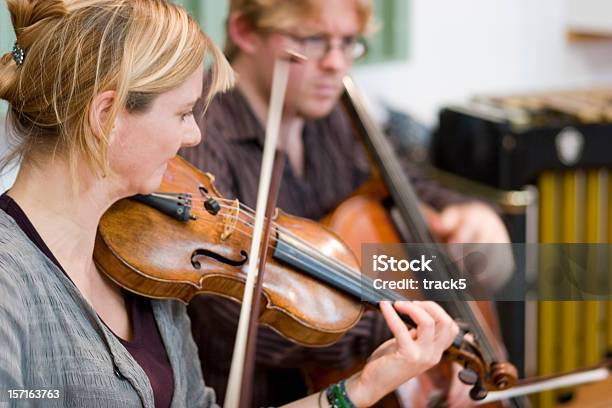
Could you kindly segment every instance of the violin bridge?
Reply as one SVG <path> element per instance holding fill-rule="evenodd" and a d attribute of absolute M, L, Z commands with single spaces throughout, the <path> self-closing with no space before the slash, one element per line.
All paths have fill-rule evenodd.
<path fill-rule="evenodd" d="M 239 202 L 236 198 L 233 202 L 231 206 L 228 210 L 223 216 L 224 217 L 223 226 L 223 231 L 221 235 L 221 240 L 224 241 L 230 237 L 234 231 L 236 227 L 239 215 L 240 209 Z"/>

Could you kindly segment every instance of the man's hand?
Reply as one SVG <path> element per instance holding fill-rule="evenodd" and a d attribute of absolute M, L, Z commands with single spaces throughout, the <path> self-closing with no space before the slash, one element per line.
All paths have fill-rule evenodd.
<path fill-rule="evenodd" d="M 476 279 L 484 288 L 494 291 L 502 287 L 510 278 L 514 271 L 514 259 L 508 233 L 502 221 L 492 208 L 480 202 L 475 201 L 448 206 L 439 213 L 423 204 L 422 209 L 431 231 L 434 236 L 439 242 L 449 244 L 471 244 L 469 245 L 450 245 L 448 249 L 450 254 L 457 263 L 461 265 L 466 254 L 477 251 L 485 256 L 484 261 L 478 264 Z M 469 270 L 476 272 L 473 268 Z"/>
<path fill-rule="evenodd" d="M 500 217 L 488 206 L 479 202 L 467 202 L 446 207 L 439 213 L 429 207 L 423 206 L 423 210 L 431 231 L 440 242 L 447 243 L 509 243 L 510 241 L 507 231 Z"/>

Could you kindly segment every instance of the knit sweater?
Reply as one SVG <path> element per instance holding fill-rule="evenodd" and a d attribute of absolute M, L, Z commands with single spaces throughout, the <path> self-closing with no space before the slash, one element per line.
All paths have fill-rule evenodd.
<path fill-rule="evenodd" d="M 0 406 L 103 407 L 154 407 L 153 393 L 147 375 L 101 320 L 67 276 L 32 243 L 9 215 L 0 209 Z M 153 312 L 173 370 L 174 392 L 171 407 L 216 407 L 214 391 L 204 386 L 196 348 L 190 334 L 190 324 L 184 305 L 176 301 L 152 301 Z M 10 399 L 9 390 L 52 390 L 51 395 L 58 398 L 36 399 Z M 22 393 L 12 393 L 13 397 Z"/>

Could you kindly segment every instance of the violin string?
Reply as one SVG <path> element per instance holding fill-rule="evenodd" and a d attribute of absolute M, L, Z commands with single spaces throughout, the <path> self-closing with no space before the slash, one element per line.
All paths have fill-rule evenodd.
<path fill-rule="evenodd" d="M 401 297 L 397 292 L 390 290 L 375 290 L 372 279 L 358 273 L 352 268 L 343 263 L 341 263 L 330 257 L 320 253 L 318 249 L 311 246 L 308 242 L 304 241 L 297 237 L 303 244 L 309 248 L 312 253 L 308 254 L 314 261 L 320 265 L 333 263 L 343 271 L 339 273 L 332 268 L 331 270 L 336 273 L 338 277 L 349 278 L 349 283 L 356 286 L 361 285 L 360 289 L 362 294 L 362 299 L 368 297 L 373 300 L 381 299 L 390 300 L 408 300 Z M 281 249 L 277 248 L 276 249 L 290 259 L 295 260 L 299 259 L 287 253 Z M 252 224 L 240 218 L 240 223 L 252 228 Z M 249 233 L 239 229 L 238 231 L 249 238 Z M 277 242 L 276 237 L 271 237 L 272 242 Z M 222 208 L 230 208 L 224 205 L 221 205 Z M 301 250 L 304 254 L 306 251 Z"/>
<path fill-rule="evenodd" d="M 340 262 L 333 258 L 326 257 L 329 261 L 335 263 L 336 268 L 344 270 L 346 273 L 350 273 L 352 275 L 359 276 L 354 270 L 354 269 L 345 264 Z M 284 232 L 282 227 L 276 226 L 283 235 L 291 235 L 291 237 L 301 241 L 300 243 L 306 246 L 310 246 L 311 250 L 318 251 L 316 248 L 312 247 L 305 241 L 291 233 Z M 234 227 L 234 231 L 237 231 L 249 239 L 251 237 L 250 232 Z M 244 220 L 240 218 L 235 219 L 241 224 L 249 227 L 253 227 L 253 224 L 248 221 Z M 270 238 L 273 243 L 279 241 L 275 235 Z M 215 223 L 211 220 L 204 218 L 204 222 L 211 224 Z M 222 204 L 221 208 L 230 208 L 223 205 Z M 283 253 L 289 256 L 289 255 L 285 250 Z M 279 251 L 283 251 L 281 248 Z"/>
<path fill-rule="evenodd" d="M 308 247 L 311 251 L 320 253 L 320 256 L 326 257 L 320 250 L 305 240 L 288 229 L 280 225 L 275 221 L 273 221 L 272 224 L 278 231 L 291 238 L 297 241 L 301 244 Z M 252 220 L 253 218 L 253 210 L 244 204 L 240 202 L 240 206 L 242 209 L 242 213 L 243 213 Z M 340 262 L 335 259 L 329 260 L 337 263 L 339 268 L 346 268 L 353 270 L 345 264 Z M 235 209 L 234 205 L 229 205 L 221 204 L 221 208 Z M 224 199 L 216 199 L 220 201 L 230 202 L 228 203 L 234 204 L 234 200 Z"/>
<path fill-rule="evenodd" d="M 485 334 L 478 320 L 475 316 L 473 311 L 468 303 L 460 300 L 455 296 L 453 302 L 455 307 L 459 310 L 458 314 L 465 319 L 469 323 L 473 333 L 475 334 L 482 344 L 488 354 L 488 360 L 492 362 L 493 358 L 497 353 L 493 350 L 493 346 L 487 341 L 488 337 Z M 280 226 L 274 223 L 275 227 L 290 235 L 294 238 L 310 248 L 314 252 L 320 253 L 320 251 L 291 232 Z M 250 213 L 254 211 L 244 204 L 240 202 L 240 206 L 246 215 L 252 218 Z M 372 282 L 368 278 L 367 285 L 368 287 L 372 287 Z M 234 203 L 234 200 L 221 199 L 222 201 Z M 385 299 L 392 299 L 387 292 Z M 357 279 L 365 279 L 360 274 Z M 446 272 L 447 277 L 452 275 L 450 273 Z M 324 256 L 322 253 L 318 256 Z M 389 290 L 389 292 L 397 293 Z M 348 270 L 352 273 L 352 270 Z"/>
<path fill-rule="evenodd" d="M 321 251 L 290 231 L 274 222 L 273 223 L 274 227 L 279 231 L 292 238 L 309 249 L 311 253 L 309 255 L 311 259 L 315 259 L 319 264 L 323 263 L 319 259 L 325 259 L 327 263 L 335 264 L 332 270 L 337 269 L 342 270 L 344 274 L 349 274 L 351 283 L 356 285 L 359 280 L 362 292 L 366 288 L 366 292 L 374 299 L 381 298 L 384 292 L 383 299 L 393 299 L 397 292 L 389 290 L 377 290 L 373 288 L 373 281 L 369 278 L 357 273 L 351 268 L 333 258 L 326 257 Z M 489 356 L 495 356 L 496 354 L 486 340 L 487 339 L 472 311 L 466 302 L 455 299 L 453 302 L 458 309 L 462 309 L 459 314 L 467 320 L 473 332 L 485 348 Z M 236 209 L 235 200 L 227 199 L 219 197 L 213 197 L 218 201 L 227 203 L 229 204 L 220 204 L 221 207 L 233 210 Z M 249 218 L 253 218 L 254 210 L 242 202 L 238 202 L 239 204 L 238 208 Z M 190 198 L 191 201 L 197 203 L 204 202 L 208 199 Z M 279 251 L 293 260 L 298 260 L 293 255 L 289 254 L 284 251 Z M 248 222 L 243 220 L 238 216 L 237 220 L 246 225 L 252 227 Z M 251 237 L 246 231 L 239 231 L 246 236 Z M 343 278 L 344 276 L 336 271 L 338 277 Z M 276 242 L 276 238 L 272 237 L 273 242 Z M 491 357 L 487 358 L 491 361 Z"/>
<path fill-rule="evenodd" d="M 306 246 L 311 251 L 314 253 L 318 253 L 318 256 L 328 259 L 330 258 L 321 252 L 322 251 L 284 227 L 280 226 L 275 222 L 273 222 L 274 227 L 279 231 L 297 241 L 302 245 Z M 338 261 L 333 257 L 330 261 L 336 263 L 338 267 L 346 270 L 361 278 L 361 274 L 356 273 L 353 269 L 349 267 L 345 264 Z M 245 215 L 251 219 L 254 218 L 252 214 L 254 211 L 244 203 L 239 202 L 239 205 Z M 223 208 L 235 209 L 235 200 L 216 197 L 218 201 L 230 203 L 232 205 L 221 204 L 222 209 Z M 196 199 L 195 201 L 201 201 Z M 240 222 L 244 222 L 242 219 Z M 252 226 L 250 223 L 248 226 Z"/>
<path fill-rule="evenodd" d="M 293 246 L 294 248 L 299 250 L 303 254 L 308 255 L 310 262 L 314 261 L 317 265 L 325 267 L 335 273 L 335 277 L 352 286 L 356 291 L 361 285 L 362 297 L 369 295 L 369 300 L 372 301 L 379 299 L 400 300 L 397 293 L 387 290 L 376 290 L 373 286 L 373 282 L 369 277 L 361 275 L 349 266 L 321 253 L 315 248 L 309 247 L 307 252 Z M 300 259 L 295 256 L 279 248 L 275 248 L 269 243 L 269 247 L 279 252 L 289 259 L 296 261 Z M 238 228 L 233 229 L 248 238 L 251 237 L 250 233 Z M 240 223 L 250 227 L 254 226 L 243 219 Z M 204 223 L 215 224 L 212 220 L 204 218 Z M 277 238 L 274 236 L 270 238 L 272 243 L 277 242 Z M 310 246 L 306 241 L 301 242 L 307 246 Z"/>
<path fill-rule="evenodd" d="M 327 266 L 327 270 L 331 270 L 335 277 L 352 286 L 355 293 L 359 290 L 358 286 L 360 281 L 361 284 L 362 297 L 365 297 L 364 293 L 370 296 L 368 300 L 373 301 L 381 297 L 381 294 L 377 292 L 369 285 L 367 285 L 367 278 L 355 274 L 352 269 L 345 265 L 341 264 L 342 266 L 343 273 L 338 273 L 337 268 L 329 267 L 329 257 L 319 258 L 308 253 L 311 262 L 323 267 Z M 273 249 L 283 255 L 288 259 L 298 261 L 299 258 L 277 247 Z M 251 234 L 237 227 L 234 231 L 239 233 L 250 239 Z M 215 224 L 210 220 L 205 219 L 204 222 L 211 224 Z M 272 241 L 276 241 L 276 237 L 271 237 Z M 304 254 L 306 251 L 299 251 Z M 393 299 L 397 301 L 401 299 Z M 391 299 L 387 297 L 386 299 Z"/>
<path fill-rule="evenodd" d="M 313 263 L 325 266 L 326 261 L 332 261 L 343 270 L 343 273 L 339 273 L 338 275 L 347 279 L 355 285 L 361 285 L 361 290 L 370 296 L 370 299 L 380 299 L 381 291 L 375 290 L 371 284 L 364 285 L 363 281 L 364 277 L 361 275 L 356 273 L 354 269 L 343 263 L 337 261 L 333 258 L 324 255 L 321 257 L 314 256 L 310 253 Z M 241 234 L 247 238 L 251 237 L 250 233 L 238 227 L 235 227 L 234 232 Z M 238 225 L 252 227 L 252 224 L 245 220 L 240 219 Z M 200 218 L 204 222 L 212 225 L 216 224 L 210 218 Z M 384 299 L 396 300 L 390 294 L 398 295 L 397 293 L 389 290 L 390 293 Z M 298 260 L 298 258 L 289 253 L 285 252 L 285 255 L 289 259 Z M 270 238 L 272 242 L 277 242 L 278 240 L 275 235 Z M 365 276 L 367 282 L 372 283 L 371 279 Z M 221 205 L 222 208 L 230 208 L 229 206 Z M 280 252 L 284 252 L 282 249 L 277 248 L 274 250 L 279 250 Z M 303 241 L 306 245 L 310 246 L 307 242 Z M 268 244 L 271 249 L 273 244 Z M 415 327 L 410 324 L 407 325 L 410 327 Z M 365 296 L 362 292 L 362 298 Z M 313 252 L 321 252 L 316 250 Z"/>
<path fill-rule="evenodd" d="M 340 273 L 327 265 L 319 259 L 315 258 L 310 258 L 310 262 L 316 267 L 326 270 L 330 270 L 334 277 L 339 278 L 340 283 L 344 284 L 344 287 L 349 287 L 349 294 L 366 301 L 376 304 L 377 300 L 383 298 L 380 293 L 377 292 L 368 285 L 354 278 L 351 273 Z M 274 249 L 284 255 L 285 259 L 289 261 L 300 261 L 301 259 L 281 249 Z M 338 287 L 338 284 L 334 282 L 330 282 L 322 279 L 328 284 L 341 290 L 346 291 L 343 287 Z M 241 230 L 234 231 L 250 238 L 251 235 Z M 397 300 L 408 300 L 404 298 L 398 299 L 386 298 L 384 299 Z M 210 223 L 212 222 L 207 220 L 206 222 Z"/>
<path fill-rule="evenodd" d="M 326 259 L 330 258 L 324 254 L 317 248 L 313 246 L 308 242 L 303 240 L 301 237 L 297 236 L 293 233 L 285 228 L 274 223 L 277 229 L 289 236 L 298 241 L 303 245 L 308 247 L 313 253 L 317 253 L 317 255 Z M 337 263 L 338 267 L 345 269 L 348 273 L 352 273 L 357 276 L 357 279 L 365 279 L 365 277 L 359 273 L 357 273 L 351 268 L 340 262 L 335 260 L 335 258 L 331 258 L 331 261 Z M 245 210 L 244 212 L 248 217 L 253 218 L 249 213 L 249 207 L 241 203 L 241 205 Z M 369 285 L 374 283 L 370 278 L 367 282 Z M 397 293 L 390 290 L 384 292 L 386 293 L 390 292 L 393 293 Z M 387 296 L 386 298 L 391 299 L 392 297 Z M 232 202 L 232 200 L 228 200 Z M 221 206 L 224 207 L 224 205 Z"/>
<path fill-rule="evenodd" d="M 476 318 L 473 311 L 466 302 L 455 299 L 453 302 L 456 308 L 460 310 L 459 315 L 467 320 L 479 343 L 484 347 L 485 351 L 488 355 L 488 359 L 490 363 L 497 354 L 487 340 L 481 327 L 479 322 Z M 313 247 L 308 243 L 285 228 L 280 226 L 276 222 L 272 222 L 275 228 L 311 249 L 314 253 L 318 253 L 321 258 L 326 257 L 318 249 Z M 357 275 L 352 269 L 332 258 L 333 263 L 337 264 L 336 266 L 348 273 L 353 277 Z M 254 214 L 254 210 L 239 201 L 239 206 L 247 216 Z M 223 201 L 234 204 L 234 200 L 217 197 L 213 197 L 218 201 Z M 200 185 L 202 183 L 190 174 L 186 174 L 195 184 Z M 433 241 L 432 237 L 420 237 L 420 241 L 424 243 Z M 208 199 L 191 197 L 192 202 L 204 202 Z M 395 180 L 396 184 L 399 182 L 396 174 L 391 173 L 390 176 Z M 452 277 L 449 272 L 445 270 L 447 277 Z M 245 236 L 250 237 L 248 233 L 241 231 Z M 227 205 L 224 207 L 235 208 L 233 205 Z M 363 279 L 360 273 L 359 280 Z M 287 256 L 294 257 L 289 254 L 284 254 Z M 415 237 L 418 238 L 418 231 Z M 277 239 L 273 237 L 274 242 Z M 367 284 L 368 287 L 373 287 Z"/>
<path fill-rule="evenodd" d="M 480 323 L 474 314 L 474 312 L 467 302 L 462 301 L 455 295 L 455 299 L 451 301 L 459 311 L 459 315 L 467 320 L 472 329 L 486 348 L 489 355 L 489 359 L 497 354 L 491 345 L 486 341 L 487 337 L 481 329 Z M 280 226 L 275 222 L 273 222 L 274 227 L 304 245 L 308 247 L 314 252 L 319 252 L 319 256 L 325 256 L 318 249 L 313 247 L 308 243 L 285 228 Z M 396 174 L 399 170 L 394 166 L 388 174 L 396 186 L 402 180 L 403 174 Z M 427 233 L 422 237 L 417 228 L 413 233 L 418 241 L 425 243 L 429 242 L 433 242 L 433 238 Z M 239 208 L 248 216 L 253 217 L 254 210 L 242 202 L 239 202 Z M 228 199 L 220 197 L 213 197 L 218 201 L 229 203 L 228 207 L 233 209 L 235 200 Z M 355 274 L 352 269 L 336 261 L 338 267 L 347 271 L 350 273 Z M 208 199 L 205 198 L 193 197 L 190 200 L 197 203 L 204 202 Z M 443 272 L 448 278 L 452 278 L 452 274 L 443 267 Z M 190 178 L 194 181 L 197 181 L 192 177 Z"/>
<path fill-rule="evenodd" d="M 326 260 L 326 262 L 335 264 L 336 268 L 344 270 L 346 273 L 350 273 L 358 279 L 362 279 L 362 275 L 350 267 L 334 258 L 331 258 L 323 253 L 320 249 L 314 246 L 310 243 L 286 228 L 277 224 L 276 222 L 273 222 L 274 227 L 281 233 L 289 237 L 308 249 L 310 251 L 309 255 L 312 257 L 316 256 Z M 249 214 L 248 207 L 244 206 L 247 210 L 242 212 L 248 217 L 252 219 L 252 215 Z M 244 219 L 239 222 L 245 223 Z M 252 227 L 251 223 L 246 225 Z"/>
<path fill-rule="evenodd" d="M 321 251 L 290 231 L 274 222 L 275 228 L 286 235 L 292 237 L 298 242 L 303 244 L 308 250 L 310 258 L 316 265 L 327 266 L 330 271 L 351 284 L 357 290 L 361 290 L 361 301 L 368 296 L 372 303 L 376 304 L 384 292 L 383 299 L 397 300 L 397 292 L 389 290 L 383 291 L 374 289 L 373 282 L 369 277 L 365 277 L 345 264 L 336 260 L 337 259 L 325 255 Z M 237 226 L 243 225 L 251 228 L 254 225 L 240 217 L 240 213 L 231 215 L 238 221 Z M 240 203 L 241 213 L 252 219 L 252 209 L 245 205 Z M 218 201 L 231 203 L 233 205 L 220 204 L 221 208 L 235 210 L 235 200 L 230 200 L 222 199 Z M 277 247 L 273 249 L 283 253 L 287 259 L 297 260 L 297 257 Z M 252 235 L 238 227 L 233 230 L 248 238 Z M 209 217 L 200 217 L 200 219 L 209 224 L 213 225 L 215 224 Z M 278 242 L 276 235 L 271 237 L 271 243 Z M 358 296 L 356 291 L 351 295 Z M 208 213 L 205 209 L 197 210 L 202 211 Z M 329 268 L 329 264 L 332 264 L 332 268 Z M 299 250 L 303 253 L 307 251 Z M 327 282 L 333 286 L 333 283 Z"/>
<path fill-rule="evenodd" d="M 351 284 L 357 285 L 358 280 L 361 284 L 362 293 L 366 287 L 367 288 L 372 290 L 365 290 L 371 297 L 371 299 L 377 299 L 381 298 L 388 299 L 397 299 L 397 292 L 389 290 L 384 290 L 382 291 L 374 289 L 373 282 L 369 277 L 356 273 L 353 269 L 342 263 L 332 258 L 331 259 L 320 252 L 320 250 L 310 245 L 310 244 L 286 229 L 274 223 L 275 227 L 295 239 L 310 250 L 311 254 L 307 254 L 312 258 L 316 258 L 319 257 L 336 264 L 336 268 L 340 268 L 344 274 L 351 274 L 353 277 Z M 248 217 L 252 218 L 248 206 L 241 203 L 240 206 L 243 207 L 243 211 Z M 279 251 L 294 260 L 297 259 L 284 251 Z M 235 207 L 222 204 L 220 207 L 234 209 Z M 226 199 L 221 199 L 220 201 L 235 203 L 235 201 Z M 252 224 L 249 224 L 241 219 L 240 222 L 252 227 Z M 478 335 L 481 338 L 485 338 L 484 333 Z M 248 236 L 248 233 L 244 232 L 242 233 Z M 276 238 L 272 237 L 273 241 L 276 241 Z M 342 277 L 339 273 L 336 277 Z M 320 265 L 322 262 L 318 261 Z"/>

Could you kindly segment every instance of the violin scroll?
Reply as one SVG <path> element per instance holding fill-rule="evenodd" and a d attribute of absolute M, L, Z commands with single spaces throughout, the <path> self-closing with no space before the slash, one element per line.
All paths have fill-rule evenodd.
<path fill-rule="evenodd" d="M 474 342 L 464 337 L 461 343 L 457 346 L 455 344 L 445 352 L 447 357 L 463 366 L 463 368 L 458 375 L 460 380 L 465 384 L 473 386 L 470 392 L 470 397 L 475 400 L 481 400 L 485 398 L 489 391 L 501 391 L 512 387 L 518 382 L 518 373 L 515 367 L 509 363 L 500 363 L 496 362 L 489 365 L 486 362 L 478 345 Z"/>

